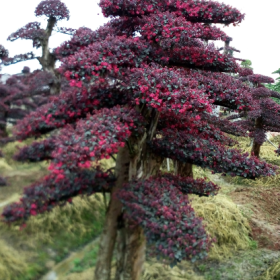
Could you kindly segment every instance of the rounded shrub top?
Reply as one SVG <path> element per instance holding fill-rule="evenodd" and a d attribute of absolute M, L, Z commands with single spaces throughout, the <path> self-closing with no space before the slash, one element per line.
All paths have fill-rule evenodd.
<path fill-rule="evenodd" d="M 70 14 L 69 15 L 69 11 L 66 6 L 66 5 L 59 0 L 46 0 L 41 2 L 40 2 L 35 11 L 35 15 L 39 17 L 40 16 L 54 17 L 56 20 L 60 20 L 65 19 L 69 20 Z"/>

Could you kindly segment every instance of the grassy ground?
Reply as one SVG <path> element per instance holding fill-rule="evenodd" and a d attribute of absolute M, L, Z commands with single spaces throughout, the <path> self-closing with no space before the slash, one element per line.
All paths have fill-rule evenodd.
<path fill-rule="evenodd" d="M 105 213 L 103 197 L 98 195 L 82 198 L 75 198 L 72 204 L 68 204 L 63 207 L 58 207 L 50 212 L 30 218 L 27 223 L 25 228 L 20 231 L 20 225 L 13 225 L 9 226 L 1 222 L 0 225 L 0 280 L 32 280 L 36 279 L 47 271 L 53 266 L 67 256 L 71 252 L 80 248 L 95 238 L 100 234 L 103 224 Z M 5 146 L 2 150 L 6 159 L 0 159 L 0 171 L 2 176 L 6 177 L 9 185 L 0 189 L 0 213 L 6 204 L 18 200 L 22 191 L 23 187 L 29 185 L 42 177 L 48 173 L 47 167 L 48 163 L 24 164 L 18 163 L 12 160 L 12 156 L 16 150 L 16 146 L 22 146 L 31 142 L 29 141 L 22 143 L 11 143 Z"/>
<path fill-rule="evenodd" d="M 206 229 L 211 236 L 216 238 L 217 242 L 211 250 L 207 260 L 194 264 L 184 262 L 173 270 L 153 260 L 147 261 L 143 280 L 166 279 L 175 280 L 179 279 L 196 280 L 228 280 L 239 279 L 250 280 L 256 278 L 260 280 L 278 279 L 279 271 L 279 263 L 280 253 L 262 248 L 260 242 L 254 240 L 252 220 L 258 208 L 257 217 L 268 224 L 279 216 L 277 211 L 271 212 L 270 218 L 264 213 L 271 211 L 272 204 L 276 210 L 278 205 L 272 203 L 273 192 L 266 201 L 265 196 L 279 186 L 279 177 L 258 179 L 254 181 L 239 178 L 223 177 L 210 173 L 207 169 L 195 168 L 195 177 L 205 177 L 217 183 L 221 188 L 220 192 L 216 197 L 202 198 L 191 196 L 192 205 L 198 216 L 203 217 Z M 100 234 L 104 218 L 105 207 L 102 196 L 92 196 L 87 198 L 74 198 L 73 205 L 69 204 L 63 207 L 54 209 L 52 212 L 33 217 L 28 221 L 25 229 L 20 230 L 18 225 L 8 226 L 0 223 L 0 279 L 11 280 L 34 280 L 47 271 L 61 269 L 61 266 L 56 266 L 57 262 L 63 264 L 63 276 L 58 280 L 92 280 L 98 248 L 97 243 L 90 243 Z M 23 186 L 31 183 L 48 173 L 46 164 L 17 164 L 11 158 L 16 145 L 10 144 L 2 150 L 9 160 L 0 159 L 0 171 L 8 180 L 10 187 L 1 188 L 0 195 L 0 212 L 1 210 L 1 203 L 14 201 L 18 199 Z M 275 156 L 272 146 L 265 144 L 261 156 L 270 162 L 280 166 L 280 159 Z M 249 150 L 249 139 L 241 139 L 240 147 L 245 151 Z M 104 168 L 108 169 L 114 164 L 114 160 L 102 162 Z M 278 144 L 280 139 L 272 139 L 274 143 Z M 68 260 L 60 262 L 68 256 L 72 256 Z M 246 193 L 239 192 L 246 187 Z M 26 143 L 17 143 L 18 146 Z M 87 243 L 91 244 L 83 248 Z"/>

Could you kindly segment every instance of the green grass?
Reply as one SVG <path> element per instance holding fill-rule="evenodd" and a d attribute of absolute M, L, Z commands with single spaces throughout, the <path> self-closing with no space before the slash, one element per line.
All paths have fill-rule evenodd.
<path fill-rule="evenodd" d="M 7 244 L 8 248 L 12 248 L 23 256 L 27 264 L 27 268 L 24 274 L 11 274 L 10 280 L 34 280 L 46 273 L 48 269 L 45 264 L 51 260 L 57 263 L 61 261 L 72 252 L 79 249 L 97 237 L 101 233 L 105 216 L 105 209 L 103 206 L 102 195 L 86 198 L 77 198 L 73 200 L 73 205 L 68 204 L 63 207 L 58 207 L 47 213 L 33 217 L 28 221 L 25 229 L 20 232 L 18 226 L 14 225 L 9 227 L 1 224 L 0 232 L 1 240 Z M 11 263 L 15 260 L 7 258 L 7 263 Z M 50 249 L 53 253 L 52 257 L 49 253 Z M 22 246 L 24 249 L 20 250 Z"/>
<path fill-rule="evenodd" d="M 74 260 L 73 265 L 75 266 L 71 269 L 70 273 L 77 272 L 82 272 L 88 269 L 89 268 L 93 267 L 97 264 L 96 263 L 98 252 L 99 247 L 97 246 L 96 245 L 93 249 L 85 253 L 84 257 L 81 259 L 78 258 Z"/>

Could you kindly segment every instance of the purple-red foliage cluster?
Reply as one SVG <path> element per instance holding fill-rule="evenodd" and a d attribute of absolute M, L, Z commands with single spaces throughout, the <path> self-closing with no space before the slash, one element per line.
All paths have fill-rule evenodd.
<path fill-rule="evenodd" d="M 41 29 L 41 23 L 37 22 L 31 22 L 26 25 L 10 35 L 8 38 L 9 41 L 14 41 L 18 39 L 28 39 L 33 41 L 33 47 L 39 48 L 41 45 L 40 40 L 44 39 L 44 38 L 46 35 L 45 30 Z"/>
<path fill-rule="evenodd" d="M 9 55 L 9 53 L 7 49 L 6 50 L 4 46 L 0 44 L 0 58 L 1 60 L 6 59 Z"/>
<path fill-rule="evenodd" d="M 118 16 L 96 31 L 81 27 L 77 31 L 60 28 L 60 32 L 74 32 L 73 38 L 56 49 L 54 55 L 63 62 L 59 70 L 70 83 L 61 94 L 50 99 L 50 103 L 41 107 L 17 124 L 16 135 L 18 139 L 36 136 L 60 128 L 57 134 L 48 139 L 24 148 L 16 155 L 16 159 L 35 161 L 48 159 L 52 161 L 49 168 L 51 175 L 25 189 L 23 199 L 5 208 L 3 215 L 6 221 L 11 222 L 47 211 L 77 195 L 109 190 L 115 180 L 111 175 L 92 168 L 93 160 L 97 166 L 99 160 L 113 156 L 122 148 L 128 149 L 132 157 L 135 151 L 141 151 L 141 157 L 134 159 L 141 161 L 148 153 L 152 157 L 169 158 L 184 163 L 189 163 L 209 168 L 214 171 L 251 178 L 273 175 L 277 168 L 226 146 L 231 146 L 236 143 L 222 132 L 226 132 L 236 135 L 246 135 L 247 128 L 254 117 L 258 117 L 267 101 L 259 102 L 268 93 L 260 90 L 253 91 L 244 81 L 258 83 L 270 80 L 241 69 L 234 58 L 226 54 L 221 54 L 214 44 L 204 42 L 210 40 L 222 40 L 227 42 L 231 39 L 219 28 L 204 23 L 240 23 L 244 16 L 239 11 L 229 6 L 212 1 L 180 0 L 101 0 L 100 5 L 105 16 Z M 200 218 L 196 218 L 187 196 L 191 193 L 203 196 L 216 195 L 219 189 L 214 183 L 171 175 L 146 178 L 144 173 L 143 178 L 132 180 L 117 194 L 121 200 L 129 220 L 143 228 L 148 240 L 154 247 L 156 253 L 162 254 L 176 263 L 182 260 L 195 260 L 204 258 L 212 242 L 207 235 Z M 47 15 L 49 22 L 70 17 L 67 8 L 59 0 L 47 0 L 40 3 L 36 10 L 36 16 Z M 213 105 L 221 105 L 237 111 L 240 116 L 248 112 L 249 120 L 234 123 L 211 115 Z M 240 79 L 221 73 L 210 72 L 240 72 Z M 143 162 L 137 162 L 141 167 Z"/>
<path fill-rule="evenodd" d="M 190 205 L 187 197 L 184 192 L 188 186 L 188 178 L 185 184 L 185 178 L 169 176 L 165 177 L 152 177 L 146 180 L 133 181 L 126 185 L 118 194 L 125 207 L 127 215 L 135 224 L 141 225 L 144 231 L 150 246 L 155 249 L 155 254 L 162 255 L 166 258 L 170 258 L 171 262 L 175 264 L 184 260 L 196 260 L 205 258 L 207 252 L 211 245 L 212 241 L 207 235 L 202 223 L 201 219 L 196 217 L 193 209 Z M 191 179 L 195 187 L 198 182 L 198 189 L 202 182 Z"/>
<path fill-rule="evenodd" d="M 160 132 L 163 137 L 154 139 L 150 144 L 152 148 L 158 155 L 180 161 L 180 162 L 191 163 L 204 167 L 208 167 L 215 172 L 220 173 L 228 174 L 232 176 L 241 176 L 247 178 L 253 179 L 260 176 L 274 175 L 277 167 L 262 161 L 254 157 L 248 158 L 248 154 L 243 154 L 239 151 L 234 149 L 228 149 L 217 141 L 210 139 L 202 139 L 192 135 L 185 131 L 176 131 L 167 129 Z"/>
<path fill-rule="evenodd" d="M 20 220 L 26 220 L 29 216 L 33 216 L 50 210 L 57 205 L 64 205 L 67 201 L 71 202 L 73 196 L 82 195 L 90 195 L 97 192 L 108 191 L 112 186 L 115 180 L 113 175 L 109 173 L 105 173 L 98 169 L 86 169 L 80 170 L 78 169 L 65 172 L 56 169 L 52 173 L 41 180 L 24 189 L 23 197 L 21 198 L 20 202 L 13 203 L 6 207 L 2 214 L 8 223 Z"/>
<path fill-rule="evenodd" d="M 222 3 L 211 1 L 201 0 L 203 1 L 187 0 L 180 1 L 174 0 L 169 1 L 163 0 L 157 0 L 153 1 L 145 0 L 101 0 L 100 3 L 104 16 L 135 16 L 148 15 L 153 13 L 156 11 L 162 12 L 169 11 L 174 11 L 177 15 L 185 17 L 188 21 L 194 22 L 215 23 L 222 23 L 226 24 L 235 23 L 240 23 L 244 19 L 244 15 L 242 14 L 236 9 Z"/>
<path fill-rule="evenodd" d="M 37 17 L 41 16 L 45 16 L 49 18 L 54 18 L 57 20 L 67 19 L 68 21 L 70 16 L 69 11 L 64 3 L 59 0 L 44 0 L 46 1 L 41 1 L 37 7 L 36 6 L 35 14 Z"/>
<path fill-rule="evenodd" d="M 24 162 L 27 161 L 34 162 L 46 160 L 50 160 L 54 157 L 50 156 L 55 148 L 55 140 L 54 138 L 50 138 L 39 142 L 34 142 L 30 145 L 20 149 L 18 153 L 14 155 L 14 159 L 18 161 Z"/>
<path fill-rule="evenodd" d="M 108 158 L 112 155 L 117 153 L 119 148 L 125 146 L 125 142 L 133 132 L 142 133 L 141 128 L 145 123 L 145 119 L 133 109 L 129 109 L 118 107 L 111 109 L 103 109 L 95 114 L 87 117 L 76 122 L 75 127 L 69 125 L 62 129 L 57 138 L 56 144 L 56 148 L 52 154 L 56 166 L 58 165 L 72 169 L 76 166 L 87 168 L 91 166 L 91 161 Z"/>
<path fill-rule="evenodd" d="M 50 73 L 46 73 L 42 71 L 38 70 L 34 71 L 33 73 L 29 73 L 30 69 L 27 67 L 22 71 L 26 73 L 18 75 L 13 75 L 7 80 L 5 84 L 0 84 L 0 122 L 1 126 L 0 130 L 6 130 L 7 120 L 15 124 L 18 119 L 22 119 L 32 111 L 33 111 L 41 105 L 47 102 L 50 91 L 50 85 L 53 81 L 53 77 Z"/>

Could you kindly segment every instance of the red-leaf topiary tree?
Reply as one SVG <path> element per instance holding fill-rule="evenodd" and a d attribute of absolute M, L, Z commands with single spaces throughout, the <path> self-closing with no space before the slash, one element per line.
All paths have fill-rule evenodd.
<path fill-rule="evenodd" d="M 78 29 L 71 40 L 56 49 L 55 55 L 63 61 L 60 71 L 69 81 L 72 89 L 68 89 L 18 123 L 14 133 L 19 140 L 60 129 L 58 133 L 45 140 L 24 148 L 15 156 L 17 160 L 51 160 L 50 175 L 25 189 L 21 201 L 4 208 L 3 217 L 8 222 L 24 219 L 65 203 L 75 196 L 97 192 L 110 192 L 110 199 L 103 231 L 100 240 L 100 248 L 95 273 L 95 280 L 110 280 L 113 251 L 117 245 L 117 267 L 115 279 L 139 280 L 144 259 L 146 240 L 155 254 L 161 256 L 175 264 L 183 260 L 196 260 L 204 258 L 213 241 L 206 233 L 201 220 L 196 217 L 186 195 L 192 193 L 202 196 L 215 195 L 219 188 L 213 183 L 185 176 L 184 165 L 193 164 L 209 168 L 215 172 L 224 173 L 252 178 L 273 175 L 276 168 L 229 147 L 235 143 L 224 132 L 240 135 L 246 133 L 241 126 L 211 115 L 212 104 L 224 106 L 241 112 L 251 108 L 252 96 L 243 83 L 222 72 L 235 72 L 240 68 L 232 57 L 222 54 L 211 44 L 205 44 L 209 40 L 225 40 L 228 36 L 210 23 L 237 24 L 244 17 L 238 10 L 213 1 L 119 0 L 101 0 L 100 5 L 105 16 L 114 16 L 111 21 L 94 32 L 86 28 Z M 175 175 L 160 173 L 160 166 L 167 156 L 180 164 Z M 99 161 L 117 154 L 115 171 L 103 170 L 99 167 Z"/>
<path fill-rule="evenodd" d="M 3 141 L 9 141 L 9 139 L 6 139 L 7 135 L 6 126 L 7 126 L 8 118 L 10 123 L 15 124 L 19 118 L 21 119 L 40 106 L 48 102 L 48 98 L 50 95 L 52 85 L 54 81 L 53 77 L 50 73 L 39 70 L 37 70 L 30 74 L 30 70 L 28 67 L 24 67 L 21 74 L 17 74 L 9 77 L 5 83 L 0 83 L 0 105 L 1 103 L 0 112 L 0 135 Z"/>
<path fill-rule="evenodd" d="M 8 53 L 2 45 L 0 45 L 0 58 L 3 62 L 1 64 L 6 66 L 28 60 L 37 59 L 42 66 L 42 70 L 52 75 L 54 80 L 51 86 L 51 94 L 59 94 L 61 85 L 60 75 L 55 68 L 55 64 L 57 60 L 56 54 L 50 50 L 49 43 L 53 31 L 71 35 L 76 31 L 70 28 L 57 27 L 57 22 L 64 19 L 69 20 L 69 11 L 64 3 L 59 0 L 44 0 L 36 7 L 35 14 L 38 18 L 42 16 L 47 17 L 48 21 L 46 29 L 41 28 L 41 22 L 30 22 L 9 36 L 8 40 L 12 42 L 19 39 L 32 40 L 34 48 L 40 48 L 42 51 L 42 55 L 38 57 L 32 52 L 16 55 L 13 57 L 9 57 Z"/>
<path fill-rule="evenodd" d="M 236 122 L 236 124 L 242 126 L 246 130 L 250 132 L 249 136 L 253 139 L 253 144 L 251 152 L 251 155 L 255 156 L 259 158 L 260 156 L 260 150 L 262 145 L 266 140 L 266 132 L 280 132 L 280 105 L 273 100 L 272 97 L 280 100 L 280 95 L 278 92 L 268 89 L 263 85 L 275 82 L 272 78 L 258 74 L 254 74 L 252 69 L 244 67 L 246 68 L 240 68 L 239 73 L 239 80 L 247 84 L 252 95 L 253 99 L 252 106 L 246 113 L 236 114 L 229 117 L 226 119 L 230 120 L 238 118 L 244 118 Z"/>

